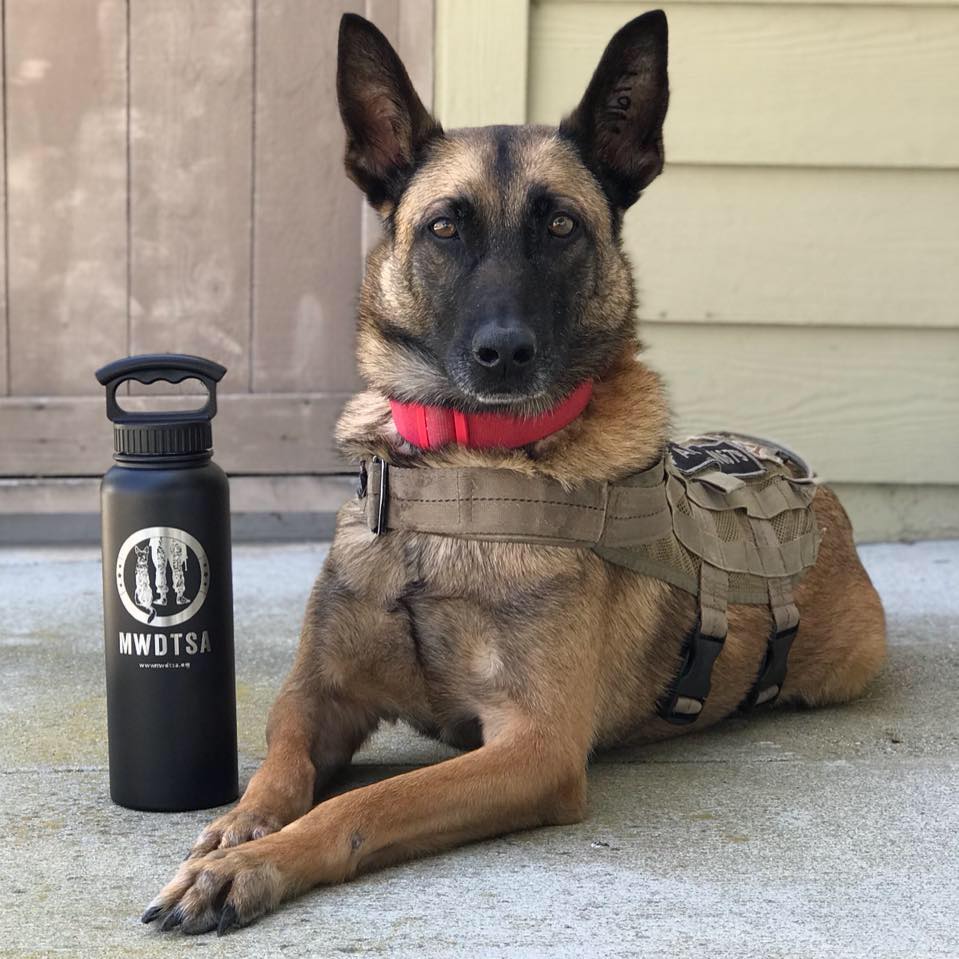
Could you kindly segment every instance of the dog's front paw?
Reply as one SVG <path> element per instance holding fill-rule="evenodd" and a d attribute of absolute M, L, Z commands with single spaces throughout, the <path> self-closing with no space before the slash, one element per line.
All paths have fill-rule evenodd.
<path fill-rule="evenodd" d="M 283 825 L 280 817 L 257 808 L 244 808 L 241 804 L 217 819 L 199 835 L 186 859 L 198 859 L 215 850 L 233 847 L 262 838 L 279 830 Z"/>
<path fill-rule="evenodd" d="M 244 926 L 276 907 L 290 893 L 290 886 L 271 853 L 267 840 L 233 849 L 216 850 L 201 858 L 190 859 L 182 863 L 175 876 L 149 905 L 140 920 L 145 923 L 159 921 L 161 932 L 177 928 L 187 934 L 199 934 L 216 930 L 220 936 L 233 927 Z"/>

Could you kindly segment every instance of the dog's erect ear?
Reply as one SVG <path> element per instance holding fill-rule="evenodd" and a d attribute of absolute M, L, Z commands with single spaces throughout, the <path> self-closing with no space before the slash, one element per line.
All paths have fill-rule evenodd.
<path fill-rule="evenodd" d="M 668 105 L 667 44 L 667 20 L 663 11 L 656 10 L 637 17 L 617 32 L 609 43 L 579 105 L 561 124 L 560 131 L 576 143 L 584 160 L 597 177 L 614 205 L 624 210 L 634 203 L 643 189 L 661 172 L 664 160 L 662 129 Z"/>
<path fill-rule="evenodd" d="M 431 139 L 442 134 L 442 129 L 422 104 L 400 59 L 384 35 L 370 22 L 355 14 L 346 14 L 341 18 L 338 47 L 337 93 L 340 112 L 346 131 L 346 168 L 350 177 L 364 192 L 372 205 L 382 212 L 388 212 L 395 204 L 424 145 Z"/>

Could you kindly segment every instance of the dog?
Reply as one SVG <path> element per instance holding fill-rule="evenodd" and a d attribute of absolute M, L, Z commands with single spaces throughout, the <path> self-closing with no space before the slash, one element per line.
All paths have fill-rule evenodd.
<path fill-rule="evenodd" d="M 154 597 L 150 578 L 149 563 L 149 547 L 135 546 L 136 561 L 135 574 L 135 603 L 150 614 L 148 622 L 155 616 Z"/>
<path fill-rule="evenodd" d="M 675 677 L 697 612 L 693 596 L 671 584 L 606 561 L 588 549 L 371 529 L 363 498 L 342 507 L 330 553 L 310 597 L 295 663 L 269 715 L 267 756 L 237 805 L 201 833 L 190 855 L 144 913 L 143 920 L 193 933 L 244 926 L 291 897 L 392 863 L 515 830 L 574 823 L 586 816 L 587 759 L 597 749 L 673 736 L 689 727 L 664 722 L 657 705 Z M 499 126 L 446 132 L 421 104 L 397 55 L 377 28 L 354 14 L 343 17 L 339 34 L 338 99 L 347 137 L 346 170 L 381 218 L 385 236 L 369 256 L 359 302 L 358 359 L 368 389 L 348 404 L 336 433 L 347 456 L 410 469 L 494 469 L 566 489 L 619 481 L 662 457 L 670 418 L 660 378 L 637 358 L 636 293 L 621 239 L 623 216 L 664 167 L 662 128 L 668 101 L 666 17 L 656 10 L 629 22 L 610 41 L 580 103 L 559 127 Z M 820 487 L 812 503 L 821 536 L 817 560 L 795 590 L 802 614 L 779 703 L 814 705 L 845 702 L 859 694 L 881 666 L 885 643 L 883 609 L 855 550 L 849 520 L 829 488 Z M 422 450 L 399 431 L 394 411 L 407 403 L 451 410 L 461 417 L 508 413 L 524 421 L 547 415 L 586 382 L 592 384 L 587 405 L 562 428 L 518 448 L 476 448 L 460 442 Z M 465 751 L 454 758 L 314 803 L 381 722 L 401 720 Z M 704 728 L 733 713 L 754 682 L 769 636 L 769 608 L 735 603 L 728 608 L 728 633 L 697 728 Z"/>

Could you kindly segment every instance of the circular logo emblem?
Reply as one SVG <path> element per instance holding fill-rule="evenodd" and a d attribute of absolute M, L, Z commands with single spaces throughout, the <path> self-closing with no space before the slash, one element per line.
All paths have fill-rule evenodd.
<path fill-rule="evenodd" d="M 116 580 L 120 598 L 127 612 L 139 622 L 158 627 L 176 626 L 189 620 L 199 612 L 208 593 L 210 578 L 209 563 L 204 549 L 197 539 L 185 531 L 169 527 L 149 527 L 131 534 L 123 543 L 118 553 L 116 565 Z"/>

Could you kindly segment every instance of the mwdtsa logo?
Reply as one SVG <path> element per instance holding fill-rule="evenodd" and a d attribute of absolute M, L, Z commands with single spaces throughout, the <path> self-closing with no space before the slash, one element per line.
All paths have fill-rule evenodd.
<path fill-rule="evenodd" d="M 148 527 L 133 533 L 124 541 L 117 555 L 116 578 L 119 595 L 125 609 L 136 621 L 156 627 L 172 627 L 189 621 L 201 610 L 209 590 L 210 570 L 206 552 L 196 538 L 182 530 L 170 527 Z"/>

